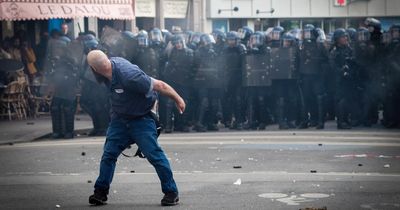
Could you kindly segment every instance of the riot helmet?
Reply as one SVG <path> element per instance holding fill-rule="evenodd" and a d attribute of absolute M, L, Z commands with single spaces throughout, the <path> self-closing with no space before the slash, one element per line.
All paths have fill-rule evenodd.
<path fill-rule="evenodd" d="M 153 28 L 150 32 L 149 34 L 149 38 L 152 44 L 158 45 L 162 43 L 163 42 L 163 38 L 161 30 L 157 28 Z"/>
<path fill-rule="evenodd" d="M 357 40 L 357 30 L 354 28 L 347 28 L 346 31 L 348 35 L 349 41 L 352 42 L 356 42 Z"/>
<path fill-rule="evenodd" d="M 334 31 L 333 38 L 335 45 L 339 45 L 343 46 L 348 44 L 348 35 L 345 29 L 343 28 L 339 28 Z"/>
<path fill-rule="evenodd" d="M 302 39 L 305 40 L 309 40 L 313 41 L 317 39 L 318 35 L 318 34 L 316 30 L 314 25 L 310 24 L 306 24 L 303 29 L 303 34 Z"/>
<path fill-rule="evenodd" d="M 171 42 L 174 47 L 175 48 L 179 50 L 185 49 L 186 47 L 184 37 L 180 34 L 176 34 L 178 35 L 174 35 L 174 36 L 171 41 Z"/>
<path fill-rule="evenodd" d="M 282 37 L 284 30 L 284 28 L 279 26 L 275 27 L 274 27 L 270 34 L 272 42 L 273 41 L 280 41 Z"/>
<path fill-rule="evenodd" d="M 374 18 L 367 18 L 364 22 L 371 34 L 372 33 L 381 32 L 381 22 L 378 20 Z"/>
<path fill-rule="evenodd" d="M 324 31 L 320 28 L 316 28 L 315 30 L 318 35 L 317 38 L 317 42 L 320 43 L 324 43 L 326 39 L 326 36 Z"/>
<path fill-rule="evenodd" d="M 238 45 L 239 43 L 240 38 L 239 37 L 238 33 L 234 31 L 229 31 L 231 32 L 228 32 L 226 37 L 227 43 L 229 47 L 234 47 Z"/>
<path fill-rule="evenodd" d="M 265 43 L 265 37 L 264 33 L 260 32 L 262 31 L 258 31 L 256 32 L 250 36 L 249 43 L 250 50 L 251 49 L 258 49 L 262 47 Z"/>
<path fill-rule="evenodd" d="M 138 34 L 136 38 L 138 46 L 141 47 L 148 47 L 149 45 L 148 37 L 148 33 L 146 31 L 142 30 L 138 33 Z"/>
<path fill-rule="evenodd" d="M 291 33 L 285 33 L 282 37 L 282 47 L 285 48 L 293 47 L 295 45 L 296 39 Z"/>
<path fill-rule="evenodd" d="M 253 34 L 253 30 L 249 27 L 247 26 L 245 26 L 241 28 L 238 31 L 238 35 L 241 40 L 246 41 L 250 38 L 251 34 Z"/>
<path fill-rule="evenodd" d="M 357 41 L 360 42 L 366 42 L 370 40 L 370 33 L 368 29 L 364 27 L 362 27 L 358 29 L 357 34 Z"/>
<path fill-rule="evenodd" d="M 203 46 L 207 46 L 212 45 L 216 43 L 213 36 L 210 34 L 202 34 L 200 37 L 200 45 Z"/>
<path fill-rule="evenodd" d="M 214 35 L 214 40 L 215 40 L 217 44 L 224 43 L 225 43 L 226 37 L 225 33 L 222 30 L 218 29 L 214 29 L 212 33 L 213 37 Z"/>

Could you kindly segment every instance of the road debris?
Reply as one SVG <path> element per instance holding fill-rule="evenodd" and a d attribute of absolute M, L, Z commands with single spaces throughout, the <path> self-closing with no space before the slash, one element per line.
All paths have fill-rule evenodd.
<path fill-rule="evenodd" d="M 135 173 L 135 171 L 133 170 L 131 170 L 130 173 Z"/>
<path fill-rule="evenodd" d="M 84 156 L 87 154 L 84 152 L 82 152 L 81 155 Z"/>
<path fill-rule="evenodd" d="M 217 157 L 216 160 L 217 161 L 221 161 L 221 158 Z"/>
<path fill-rule="evenodd" d="M 90 180 L 88 180 L 87 183 L 92 183 L 92 181 Z"/>
<path fill-rule="evenodd" d="M 56 205 L 56 208 L 60 208 L 61 206 L 60 205 Z"/>
<path fill-rule="evenodd" d="M 232 184 L 236 185 L 241 185 L 242 182 L 240 178 L 238 179 L 237 180 L 237 181 Z"/>
<path fill-rule="evenodd" d="M 318 208 L 310 207 L 305 207 L 307 208 L 299 209 L 300 210 L 327 210 L 327 207 Z"/>
<path fill-rule="evenodd" d="M 232 168 L 239 169 L 243 167 L 239 165 L 235 165 L 236 166 L 232 166 L 234 167 Z"/>
<path fill-rule="evenodd" d="M 317 170 L 310 170 L 311 173 L 317 173 Z"/>
<path fill-rule="evenodd" d="M 384 168 L 390 168 L 390 164 L 386 164 L 385 163 Z"/>

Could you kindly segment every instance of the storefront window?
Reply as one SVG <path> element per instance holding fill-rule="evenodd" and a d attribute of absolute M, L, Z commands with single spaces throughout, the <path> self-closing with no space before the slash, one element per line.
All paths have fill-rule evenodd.
<path fill-rule="evenodd" d="M 289 30 L 293 29 L 300 28 L 300 20 L 280 20 L 280 26 L 282 26 L 285 30 Z"/>
<path fill-rule="evenodd" d="M 321 28 L 321 23 L 322 23 L 321 19 L 304 19 L 302 22 L 302 26 L 304 29 L 305 25 L 310 24 L 314 25 L 314 27 L 319 28 Z"/>

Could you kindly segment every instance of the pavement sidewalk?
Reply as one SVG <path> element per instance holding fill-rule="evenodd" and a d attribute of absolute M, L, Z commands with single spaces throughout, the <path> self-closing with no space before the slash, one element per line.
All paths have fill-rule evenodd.
<path fill-rule="evenodd" d="M 40 139 L 49 139 L 52 131 L 51 118 L 50 116 L 42 116 L 36 119 L 20 120 L 15 120 L 11 121 L 5 120 L 0 120 L 0 145 L 28 142 Z M 337 130 L 335 121 L 327 121 L 324 130 L 315 130 L 315 128 L 302 129 L 280 130 L 276 124 L 267 126 L 266 130 L 261 132 L 271 132 L 276 131 L 292 133 L 295 132 L 310 132 L 315 131 L 316 133 L 333 132 L 350 132 L 359 131 L 373 134 L 374 132 L 383 133 L 398 133 L 400 139 L 400 129 L 386 129 L 381 125 L 375 125 L 369 128 L 361 127 L 357 127 L 350 130 Z M 93 128 L 91 118 L 85 114 L 75 115 L 75 128 L 74 130 L 77 135 L 75 138 L 85 137 L 89 130 Z M 232 131 L 226 128 L 222 128 L 219 132 L 241 132 L 239 131 Z M 193 135 L 199 134 L 192 130 L 191 134 Z M 173 132 L 176 134 L 180 132 Z"/>
<path fill-rule="evenodd" d="M 52 131 L 51 118 L 50 116 L 42 116 L 36 119 L 18 120 L 9 121 L 7 120 L 0 120 L 0 145 L 9 144 L 14 143 L 27 142 L 42 138 L 50 135 Z M 80 115 L 75 115 L 75 131 L 79 131 L 91 129 L 93 127 L 91 119 L 88 115 Z"/>

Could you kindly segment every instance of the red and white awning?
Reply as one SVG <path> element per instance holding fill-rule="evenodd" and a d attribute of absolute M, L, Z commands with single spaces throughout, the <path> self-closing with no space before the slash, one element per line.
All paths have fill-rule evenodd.
<path fill-rule="evenodd" d="M 26 20 L 49 19 L 55 18 L 68 19 L 82 17 L 96 17 L 102 19 L 122 19 L 127 20 L 134 19 L 133 5 L 132 0 L 0 0 L 0 20 Z"/>

